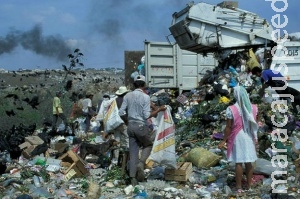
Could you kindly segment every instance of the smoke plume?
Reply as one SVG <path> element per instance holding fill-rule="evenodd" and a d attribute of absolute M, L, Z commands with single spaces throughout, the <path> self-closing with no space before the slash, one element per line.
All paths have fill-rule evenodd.
<path fill-rule="evenodd" d="M 119 59 L 124 56 L 124 50 L 144 50 L 144 40 L 166 42 L 166 36 L 170 34 L 169 29 L 168 29 L 172 19 L 172 13 L 185 5 L 181 0 L 148 1 L 132 0 L 123 1 L 115 0 L 105 1 L 93 0 L 91 4 L 91 9 L 88 17 L 89 27 L 91 31 L 91 34 L 98 36 L 100 41 L 99 44 L 104 49 L 100 52 L 104 58 L 111 58 L 113 54 L 115 59 Z M 170 11 L 168 15 L 160 10 Z"/>
<path fill-rule="evenodd" d="M 35 25 L 31 30 L 23 32 L 16 30 L 12 30 L 4 37 L 0 37 L 0 55 L 7 53 L 11 53 L 16 47 L 20 45 L 25 49 L 47 57 L 54 58 L 60 61 L 67 61 L 67 54 L 72 51 L 70 47 L 68 47 L 64 40 L 61 36 L 57 35 L 43 36 L 42 33 L 42 29 L 40 25 Z"/>

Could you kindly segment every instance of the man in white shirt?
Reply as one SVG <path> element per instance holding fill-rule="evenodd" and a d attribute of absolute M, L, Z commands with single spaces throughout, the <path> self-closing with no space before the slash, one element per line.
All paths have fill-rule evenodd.
<path fill-rule="evenodd" d="M 131 184 L 134 186 L 138 184 L 138 180 L 140 182 L 144 181 L 145 176 L 144 173 L 144 167 L 145 163 L 151 152 L 153 145 L 153 137 L 150 129 L 148 125 L 147 119 L 153 117 L 157 116 L 158 112 L 166 110 L 165 106 L 162 106 L 154 110 L 151 110 L 151 103 L 150 96 L 145 93 L 144 90 L 146 86 L 145 77 L 141 75 L 139 75 L 134 78 L 134 82 L 135 90 L 126 94 L 123 99 L 121 107 L 119 110 L 119 115 L 122 116 L 127 114 L 128 122 L 127 132 L 129 137 L 129 151 L 130 155 L 129 166 L 129 176 L 131 179 Z M 140 148 L 142 149 L 141 154 L 141 158 L 139 158 L 139 152 Z"/>
<path fill-rule="evenodd" d="M 92 100 L 94 95 L 91 93 L 87 93 L 86 98 L 82 100 L 82 109 L 83 117 L 84 115 L 86 119 L 85 120 L 86 127 L 85 129 L 85 133 L 87 133 L 90 129 L 90 121 L 92 117 L 96 115 L 96 112 L 93 110 L 92 105 Z"/>

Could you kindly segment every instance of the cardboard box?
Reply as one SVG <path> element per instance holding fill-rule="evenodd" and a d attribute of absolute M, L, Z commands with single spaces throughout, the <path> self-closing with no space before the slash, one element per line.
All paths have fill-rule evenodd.
<path fill-rule="evenodd" d="M 166 168 L 165 171 L 165 180 L 176 181 L 187 181 L 189 177 L 193 170 L 192 169 L 192 163 L 190 162 L 178 162 L 177 165 L 177 169 L 170 169 Z"/>
<path fill-rule="evenodd" d="M 53 145 L 53 149 L 59 153 L 62 153 L 70 146 L 66 143 L 56 143 Z"/>
<path fill-rule="evenodd" d="M 64 180 L 66 181 L 70 180 L 73 176 L 76 176 L 76 173 L 74 169 L 71 169 L 66 175 L 65 173 Z"/>
<path fill-rule="evenodd" d="M 25 142 L 27 142 L 31 144 L 32 145 L 40 145 L 44 143 L 44 141 L 38 136 L 28 136 L 30 137 L 25 137 Z"/>
<path fill-rule="evenodd" d="M 37 145 L 30 145 L 30 146 L 24 149 L 23 148 L 22 154 L 26 159 L 30 159 L 31 157 L 30 153 L 34 150 Z"/>
<path fill-rule="evenodd" d="M 71 150 L 69 150 L 69 151 L 57 159 L 61 160 L 61 166 L 66 167 L 68 167 L 64 173 L 66 176 L 71 169 L 72 169 L 76 172 L 75 176 L 78 177 L 82 177 L 80 176 L 86 175 L 88 174 L 88 170 L 85 168 L 85 164 L 83 160 L 75 153 Z"/>
<path fill-rule="evenodd" d="M 21 144 L 20 143 L 19 147 L 22 151 L 22 153 L 21 153 L 26 159 L 30 159 L 31 157 L 30 153 L 33 151 L 36 146 L 31 145 L 27 142 L 25 142 Z"/>
<path fill-rule="evenodd" d="M 30 159 L 31 157 L 30 153 L 34 150 L 35 147 L 44 143 L 44 142 L 40 137 L 36 136 L 28 136 L 30 137 L 25 137 L 25 142 L 19 145 L 19 148 L 24 151 L 22 151 L 22 154 L 25 158 Z"/>

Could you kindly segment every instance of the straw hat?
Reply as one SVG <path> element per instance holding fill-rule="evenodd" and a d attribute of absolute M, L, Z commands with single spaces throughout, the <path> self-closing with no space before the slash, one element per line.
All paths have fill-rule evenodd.
<path fill-rule="evenodd" d="M 123 86 L 119 87 L 119 89 L 114 93 L 117 95 L 121 95 L 130 91 L 131 90 L 129 90 L 124 86 Z"/>

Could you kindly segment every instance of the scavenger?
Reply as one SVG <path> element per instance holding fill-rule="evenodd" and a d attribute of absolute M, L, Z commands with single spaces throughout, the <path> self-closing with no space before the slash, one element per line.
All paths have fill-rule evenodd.
<path fill-rule="evenodd" d="M 251 184 L 253 172 L 253 168 L 252 163 L 257 160 L 256 150 L 257 140 L 257 135 L 258 125 L 256 121 L 257 110 L 257 106 L 251 103 L 247 92 L 244 87 L 240 86 L 236 86 L 234 89 L 234 97 L 236 101 L 234 105 L 229 106 L 226 110 L 226 117 L 227 117 L 225 130 L 224 131 L 224 137 L 218 146 L 220 149 L 225 147 L 225 143 L 227 143 L 227 155 L 228 161 L 235 162 L 236 186 L 237 192 L 243 192 L 242 185 L 242 181 L 243 169 L 242 164 L 244 163 L 246 168 L 246 172 L 247 184 L 246 188 L 248 191 L 251 187 Z"/>
<path fill-rule="evenodd" d="M 127 132 L 129 137 L 129 153 L 130 157 L 129 166 L 129 176 L 131 179 L 131 183 L 133 186 L 137 185 L 138 181 L 143 182 L 145 177 L 144 174 L 144 167 L 145 163 L 151 152 L 153 144 L 153 138 L 151 135 L 151 131 L 148 126 L 147 119 L 153 117 L 157 116 L 158 112 L 166 110 L 166 106 L 162 106 L 156 109 L 151 111 L 150 105 L 151 103 L 150 96 L 146 94 L 143 90 L 146 86 L 145 77 L 141 75 L 137 75 L 134 79 L 134 83 L 135 90 L 126 94 L 124 97 L 123 102 L 119 111 L 119 115 L 122 116 L 127 114 L 128 122 Z M 139 159 L 139 151 L 142 147 L 141 156 Z"/>

